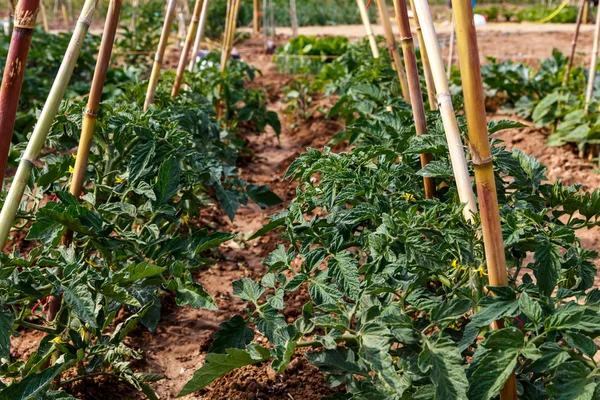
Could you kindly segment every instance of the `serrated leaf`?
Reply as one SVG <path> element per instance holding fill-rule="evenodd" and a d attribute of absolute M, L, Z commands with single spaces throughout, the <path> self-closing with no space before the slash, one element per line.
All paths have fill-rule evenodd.
<path fill-rule="evenodd" d="M 113 282 L 120 284 L 135 282 L 139 280 L 161 274 L 166 270 L 166 267 L 162 267 L 146 262 L 142 262 L 137 264 L 131 264 L 118 273 L 113 276 Z"/>
<path fill-rule="evenodd" d="M 467 400 L 467 391 L 469 384 L 463 364 L 463 359 L 456 346 L 452 341 L 446 339 L 442 339 L 435 342 L 426 340 L 418 359 L 418 365 L 421 371 L 428 374 L 435 387 L 435 399 L 462 400 Z"/>
<path fill-rule="evenodd" d="M 178 192 L 180 185 L 180 173 L 178 160 L 172 157 L 162 163 L 159 169 L 158 180 L 154 188 L 156 196 L 156 201 L 158 205 L 166 203 Z"/>
<path fill-rule="evenodd" d="M 233 295 L 241 299 L 246 301 L 250 301 L 256 303 L 265 290 L 260 284 L 248 278 L 243 278 L 233 282 Z"/>
<path fill-rule="evenodd" d="M 95 303 L 92 294 L 89 290 L 85 281 L 85 277 L 82 277 L 74 282 L 70 287 L 62 287 L 65 301 L 76 316 L 91 327 L 96 329 L 97 327 L 95 312 Z"/>
<path fill-rule="evenodd" d="M 115 300 L 121 303 L 130 305 L 136 307 L 141 307 L 140 302 L 130 294 L 123 288 L 108 282 L 107 282 L 102 285 L 99 291 L 102 294 L 107 297 Z"/>
<path fill-rule="evenodd" d="M 537 279 L 537 285 L 542 293 L 547 296 L 551 295 L 555 288 L 560 274 L 561 266 L 561 255 L 558 246 L 551 242 L 548 241 L 543 243 L 538 244 L 535 250 L 533 267 L 534 273 Z"/>
<path fill-rule="evenodd" d="M 518 121 L 506 120 L 496 120 L 488 122 L 488 131 L 490 135 L 506 129 L 511 129 L 527 127 L 528 126 Z"/>
<path fill-rule="evenodd" d="M 269 350 L 258 345 L 252 346 L 252 351 L 231 348 L 226 350 L 226 354 L 211 353 L 207 354 L 205 364 L 195 372 L 193 378 L 185 384 L 183 388 L 177 397 L 180 397 L 200 390 L 208 385 L 216 379 L 235 369 L 248 365 L 252 365 L 269 360 L 271 357 Z"/>
<path fill-rule="evenodd" d="M 552 381 L 547 387 L 547 391 L 553 400 L 592 400 L 594 397 L 594 392 L 597 384 L 587 379 L 590 371 L 584 364 L 578 361 L 570 361 L 559 365 Z"/>
<path fill-rule="evenodd" d="M 0 359 L 10 359 L 10 338 L 13 331 L 14 318 L 12 313 L 8 310 L 0 310 Z"/>
<path fill-rule="evenodd" d="M 21 400 L 28 400 L 40 394 L 44 393 L 55 377 L 60 373 L 64 366 L 61 364 L 56 364 L 40 372 L 35 373 L 31 373 L 20 381 L 9 386 L 1 391 L 0 392 L 0 399 Z"/>
<path fill-rule="evenodd" d="M 188 271 L 188 277 L 185 282 L 180 282 L 176 291 L 176 305 L 181 306 L 189 305 L 195 308 L 200 308 L 210 310 L 217 310 L 218 308 L 210 294 L 199 284 L 193 281 L 191 275 Z"/>
<path fill-rule="evenodd" d="M 526 293 L 523 293 L 519 298 L 519 307 L 522 312 L 537 326 L 542 320 L 543 316 L 543 311 L 540 305 L 534 300 Z"/>
<path fill-rule="evenodd" d="M 355 301 L 357 301 L 360 295 L 360 283 L 358 270 L 359 264 L 357 260 L 353 257 L 351 253 L 347 251 L 345 251 L 336 254 L 333 258 L 329 258 L 328 266 L 331 276 L 340 289 L 346 296 Z"/>
<path fill-rule="evenodd" d="M 254 337 L 254 331 L 246 326 L 245 322 L 241 316 L 237 315 L 220 325 L 220 329 L 213 334 L 214 339 L 209 349 L 209 353 L 217 353 L 226 354 L 226 350 L 232 348 L 243 349 L 251 342 Z"/>
<path fill-rule="evenodd" d="M 254 201 L 262 208 L 271 207 L 282 203 L 284 201 L 273 192 L 272 192 L 268 186 L 248 185 L 246 188 L 246 192 L 249 197 Z"/>
<path fill-rule="evenodd" d="M 434 160 L 428 164 L 420 170 L 416 172 L 416 175 L 424 177 L 439 178 L 453 177 L 453 170 L 451 165 L 448 161 Z"/>

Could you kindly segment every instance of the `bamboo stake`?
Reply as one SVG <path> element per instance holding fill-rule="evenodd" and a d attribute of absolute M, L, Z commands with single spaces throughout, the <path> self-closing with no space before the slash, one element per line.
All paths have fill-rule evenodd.
<path fill-rule="evenodd" d="M 447 63 L 447 71 L 446 71 L 448 81 L 451 77 L 452 69 L 454 53 L 454 48 L 455 34 L 456 26 L 455 21 L 454 12 L 452 13 L 451 30 L 449 42 L 449 51 Z"/>
<path fill-rule="evenodd" d="M 65 25 L 65 30 L 68 31 L 70 30 L 70 25 L 71 27 L 70 20 L 66 5 L 64 0 L 61 0 L 60 5 L 63 18 L 63 21 Z"/>
<path fill-rule="evenodd" d="M 42 24 L 44 31 L 44 32 L 48 33 L 49 32 L 49 28 L 47 14 L 45 6 L 43 1 L 40 1 L 40 9 L 42 20 Z"/>
<path fill-rule="evenodd" d="M 594 39 L 589 71 L 588 83 L 586 95 L 585 108 L 585 113 L 587 114 L 589 110 L 589 104 L 591 100 L 593 95 L 597 65 L 599 48 L 600 34 L 600 12 L 596 12 L 596 21 Z"/>
<path fill-rule="evenodd" d="M 435 85 L 439 107 L 449 148 L 449 152 L 460 201 L 465 204 L 463 215 L 467 221 L 473 222 L 473 217 L 477 212 L 477 207 L 473 191 L 463 145 L 454 110 L 447 78 L 444 69 L 444 64 L 438 39 L 431 14 L 426 0 L 413 0 L 413 9 L 420 20 L 423 37 L 422 48 L 426 48 L 426 52 L 429 58 L 433 80 Z"/>
<path fill-rule="evenodd" d="M 194 40 L 199 23 L 200 17 L 200 13 L 203 7 L 204 0 L 196 0 L 190 24 L 187 34 L 185 44 L 181 53 L 173 88 L 171 93 L 171 97 L 175 97 L 178 95 L 181 85 L 188 58 L 188 54 L 192 45 L 192 41 Z"/>
<path fill-rule="evenodd" d="M 264 48 L 265 52 L 269 52 L 269 40 L 268 36 L 269 30 L 269 25 L 267 15 L 267 4 L 268 0 L 263 0 L 262 4 L 262 8 L 263 30 L 263 34 Z"/>
<path fill-rule="evenodd" d="M 73 175 L 70 185 L 70 193 L 77 197 L 79 197 L 83 188 L 92 140 L 101 98 L 108 69 L 109 69 L 112 52 L 119 20 L 122 0 L 110 0 L 107 17 L 105 22 L 103 34 L 87 104 L 84 114 L 81 133 Z"/>
<path fill-rule="evenodd" d="M 26 65 L 36 19 L 39 10 L 40 0 L 20 0 L 17 5 L 14 14 L 14 25 L 0 89 L 0 188 L 3 183 L 13 132 Z"/>
<path fill-rule="evenodd" d="M 460 72 L 462 78 L 466 117 L 478 196 L 485 253 L 489 277 L 490 286 L 508 286 L 508 277 L 500 218 L 492 156 L 489 142 L 482 80 L 481 76 L 479 54 L 471 2 L 462 0 L 452 0 L 456 24 L 459 60 L 461 67 Z M 517 400 L 517 394 L 515 374 L 511 374 L 500 394 L 500 400 Z M 503 321 L 497 321 L 492 325 L 495 330 L 503 327 Z"/>
<path fill-rule="evenodd" d="M 203 0 L 203 4 L 200 19 L 199 26 L 198 26 L 195 39 L 191 57 L 188 69 L 191 72 L 193 72 L 195 67 L 200 44 L 203 37 L 207 16 L 208 12 L 208 8 L 209 0 Z"/>
<path fill-rule="evenodd" d="M 562 85 L 565 86 L 567 85 L 572 67 L 575 55 L 576 47 L 580 30 L 582 20 L 584 5 L 587 0 L 581 0 L 578 16 L 577 16 L 575 32 L 572 40 L 571 47 L 570 55 L 568 61 Z"/>
<path fill-rule="evenodd" d="M 62 62 L 45 104 L 42 110 L 26 149 L 23 154 L 5 202 L 0 214 L 0 243 L 2 249 L 6 243 L 33 166 L 44 144 L 49 131 L 65 93 L 79 55 L 94 12 L 97 5 L 97 0 L 86 0 Z"/>
<path fill-rule="evenodd" d="M 159 43 L 156 53 L 150 78 L 143 109 L 145 111 L 147 110 L 154 99 L 163 61 L 164 54 L 167 46 L 175 12 L 177 1 L 175 0 L 169 0 Z"/>
<path fill-rule="evenodd" d="M 374 58 L 380 58 L 379 50 L 375 36 L 373 32 L 367 10 L 365 5 L 364 0 L 356 0 L 357 4 L 361 17 L 366 33 L 367 38 L 368 38 L 373 57 Z"/>
<path fill-rule="evenodd" d="M 391 26 L 386 4 L 385 5 L 385 0 L 376 0 L 377 6 L 384 31 L 389 53 L 395 69 L 396 69 L 400 83 L 402 93 L 404 100 L 408 103 L 410 103 L 410 93 L 406 76 L 398 50 Z"/>
<path fill-rule="evenodd" d="M 438 110 L 438 105 L 436 99 L 435 82 L 434 84 L 428 52 L 426 48 L 420 23 L 418 16 L 415 10 L 414 0 L 410 0 L 411 8 L 413 11 L 413 18 L 418 39 L 421 57 L 426 85 L 429 104 L 431 110 Z"/>
<path fill-rule="evenodd" d="M 256 35 L 260 34 L 260 0 L 253 0 L 253 34 Z"/>
<path fill-rule="evenodd" d="M 298 33 L 298 22 L 296 10 L 296 1 L 294 0 L 289 0 L 290 8 L 290 16 L 292 31 L 292 35 L 293 37 L 297 37 Z"/>
<path fill-rule="evenodd" d="M 234 38 L 237 25 L 237 19 L 241 2 L 240 0 L 232 0 L 228 4 L 228 11 L 223 44 L 221 58 L 220 71 L 224 72 L 232 51 Z"/>
<path fill-rule="evenodd" d="M 139 0 L 133 0 L 132 5 L 132 13 L 131 18 L 130 25 L 129 29 L 133 36 L 132 39 L 133 45 L 134 49 L 137 42 L 137 33 L 136 29 L 137 23 L 137 17 L 139 5 Z"/>
<path fill-rule="evenodd" d="M 414 121 L 417 136 L 427 134 L 427 123 L 423 101 L 413 40 L 408 15 L 406 0 L 395 0 L 394 5 L 396 20 L 400 31 L 401 39 L 400 38 L 405 63 Z M 436 191 L 435 179 L 430 177 L 423 177 L 426 199 L 434 199 Z M 432 154 L 420 153 L 421 166 L 424 167 L 432 161 Z"/>

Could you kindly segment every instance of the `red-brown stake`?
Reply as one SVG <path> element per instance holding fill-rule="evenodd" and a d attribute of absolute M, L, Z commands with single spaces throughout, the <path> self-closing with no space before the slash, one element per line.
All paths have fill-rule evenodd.
<path fill-rule="evenodd" d="M 18 106 L 32 35 L 40 4 L 40 0 L 21 0 L 17 5 L 14 15 L 14 26 L 0 90 L 0 185 L 3 183 Z"/>

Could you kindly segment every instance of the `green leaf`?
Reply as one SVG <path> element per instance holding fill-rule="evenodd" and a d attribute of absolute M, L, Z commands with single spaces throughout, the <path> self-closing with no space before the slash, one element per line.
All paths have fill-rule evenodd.
<path fill-rule="evenodd" d="M 462 400 L 467 400 L 467 391 L 469 384 L 463 364 L 463 359 L 454 342 L 447 339 L 441 339 L 436 341 L 426 340 L 424 342 L 423 349 L 419 355 L 418 360 L 418 365 L 421 371 L 429 376 L 435 387 L 435 399 Z"/>
<path fill-rule="evenodd" d="M 199 284 L 193 281 L 190 273 L 188 272 L 186 282 L 179 282 L 176 292 L 176 304 L 179 306 L 189 305 L 197 309 L 201 308 L 209 310 L 217 310 L 218 308 L 210 294 Z"/>
<path fill-rule="evenodd" d="M 99 291 L 102 294 L 107 297 L 115 300 L 121 303 L 130 305 L 136 307 L 141 307 L 140 302 L 130 294 L 123 288 L 111 283 L 107 282 L 102 285 Z"/>
<path fill-rule="evenodd" d="M 550 296 L 556 286 L 561 269 L 561 256 L 559 248 L 557 245 L 548 241 L 543 243 L 538 244 L 535 250 L 533 267 L 532 268 L 537 279 L 537 285 L 542 293 L 547 296 Z"/>
<path fill-rule="evenodd" d="M 95 303 L 92 294 L 88 288 L 87 285 L 85 276 L 82 277 L 73 282 L 70 287 L 62 287 L 65 301 L 69 307 L 79 319 L 93 328 L 97 328 L 97 325 L 95 313 Z"/>
<path fill-rule="evenodd" d="M 542 320 L 543 316 L 543 312 L 541 306 L 526 293 L 523 293 L 519 298 L 519 307 L 522 312 L 537 326 Z"/>
<path fill-rule="evenodd" d="M 334 257 L 329 258 L 328 262 L 328 266 L 331 276 L 344 295 L 355 301 L 357 301 L 360 295 L 360 283 L 358 270 L 359 264 L 349 251 L 345 251 L 336 254 Z"/>
<path fill-rule="evenodd" d="M 309 293 L 313 301 L 318 305 L 334 303 L 341 301 L 343 296 L 335 286 L 329 283 L 329 279 L 327 273 L 324 271 L 317 271 L 309 286 Z"/>
<path fill-rule="evenodd" d="M 36 400 L 78 400 L 78 399 L 63 391 L 60 391 L 52 390 L 45 393 L 42 393 L 36 397 Z"/>
<path fill-rule="evenodd" d="M 233 295 L 241 299 L 246 301 L 250 301 L 256 303 L 261 296 L 265 290 L 260 284 L 248 278 L 243 278 L 233 282 Z"/>
<path fill-rule="evenodd" d="M 273 219 L 252 235 L 248 240 L 253 240 L 281 226 L 285 225 L 285 217 L 274 219 Z"/>
<path fill-rule="evenodd" d="M 467 313 L 471 308 L 472 304 L 471 300 L 467 299 L 454 299 L 449 302 L 443 302 L 435 306 L 431 311 L 431 318 L 432 322 L 438 323 L 447 320 L 454 320 Z"/>
<path fill-rule="evenodd" d="M 208 351 L 210 353 L 217 353 L 226 354 L 226 350 L 231 348 L 244 349 L 251 342 L 254 337 L 254 331 L 246 326 L 245 322 L 241 316 L 236 315 L 229 320 L 220 324 L 220 329 L 213 334 L 214 339 Z"/>
<path fill-rule="evenodd" d="M 489 400 L 498 394 L 510 376 L 514 374 L 514 370 L 518 360 L 519 353 L 524 343 L 524 337 L 522 331 L 512 327 L 503 329 L 492 331 L 476 350 L 472 361 L 468 371 L 468 377 L 471 384 L 469 390 L 469 400 Z"/>
<path fill-rule="evenodd" d="M 578 361 L 570 361 L 559 365 L 552 381 L 547 387 L 547 391 L 553 400 L 593 400 L 594 391 L 597 384 L 587 377 L 591 372 L 584 364 Z"/>
<path fill-rule="evenodd" d="M 176 158 L 172 157 L 162 163 L 159 169 L 158 180 L 154 188 L 156 196 L 156 201 L 158 205 L 166 203 L 178 192 L 180 185 L 180 177 L 179 162 Z"/>
<path fill-rule="evenodd" d="M 557 367 L 570 359 L 571 357 L 561 346 L 555 343 L 547 343 L 542 344 L 539 348 L 542 356 L 533 362 L 527 369 L 528 372 L 540 373 L 553 372 Z"/>
<path fill-rule="evenodd" d="M 273 192 L 272 192 L 268 186 L 248 185 L 246 188 L 246 192 L 249 197 L 259 205 L 259 207 L 263 208 L 274 206 L 282 203 L 284 201 Z"/>
<path fill-rule="evenodd" d="M 500 131 L 508 129 L 513 129 L 526 127 L 528 126 L 518 121 L 506 120 L 496 120 L 488 122 L 488 131 L 490 135 L 491 135 Z"/>
<path fill-rule="evenodd" d="M 448 161 L 434 160 L 426 165 L 425 167 L 420 170 L 416 172 L 416 175 L 424 177 L 439 178 L 453 177 L 453 170 L 451 165 Z"/>
<path fill-rule="evenodd" d="M 249 351 L 231 348 L 226 350 L 226 354 L 210 353 L 207 354 L 205 364 L 195 372 L 193 378 L 185 384 L 183 388 L 177 397 L 181 397 L 188 394 L 198 391 L 207 386 L 216 379 L 223 376 L 234 369 L 263 362 L 271 358 L 269 350 L 255 344 Z"/>
<path fill-rule="evenodd" d="M 142 143 L 138 144 L 132 149 L 131 153 L 131 157 L 129 165 L 129 181 L 134 184 L 139 178 L 147 173 L 150 161 L 155 153 L 155 144 L 152 140 L 151 142 Z"/>
<path fill-rule="evenodd" d="M 218 246 L 223 243 L 235 238 L 236 234 L 221 232 L 208 233 L 207 229 L 203 229 L 196 232 L 192 235 L 190 244 L 189 246 L 190 250 L 193 250 L 193 254 L 197 255 L 207 250 Z"/>
<path fill-rule="evenodd" d="M 67 228 L 49 215 L 45 213 L 37 212 L 35 221 L 31 226 L 26 238 L 28 240 L 39 241 L 50 247 L 54 247 L 57 246 Z M 44 207 L 53 207 L 63 209 L 58 203 L 51 202 Z"/>
<path fill-rule="evenodd" d="M 162 274 L 162 272 L 166 270 L 166 267 L 162 267 L 146 262 L 142 262 L 138 264 L 131 264 L 118 273 L 113 276 L 113 282 L 120 284 L 135 282 L 142 279 Z"/>
<path fill-rule="evenodd" d="M 303 283 L 307 282 L 309 278 L 307 275 L 303 274 L 297 274 L 285 284 L 284 288 L 283 288 L 285 292 L 293 291 L 297 290 Z"/>
<path fill-rule="evenodd" d="M 369 371 L 363 366 L 359 364 L 354 352 L 348 349 L 340 347 L 337 347 L 336 349 L 305 353 L 305 356 L 309 362 L 319 368 L 320 371 L 326 374 L 338 376 L 344 380 L 348 378 L 352 378 L 352 375 L 359 375 L 366 376 Z"/>
<path fill-rule="evenodd" d="M 270 253 L 262 262 L 264 264 L 268 266 L 269 268 L 268 272 L 271 272 L 284 266 L 289 267 L 291 263 L 295 256 L 295 252 L 291 248 L 288 252 L 282 244 L 278 244 L 275 250 Z"/>
<path fill-rule="evenodd" d="M 60 373 L 64 366 L 63 364 L 56 364 L 40 372 L 35 373 L 31 373 L 20 381 L 0 391 L 0 399 L 13 400 L 28 400 L 43 393 L 51 383 L 54 378 Z"/>
<path fill-rule="evenodd" d="M 597 346 L 594 342 L 594 340 L 587 336 L 577 332 L 565 332 L 563 335 L 568 344 L 592 359 L 598 350 Z"/>
<path fill-rule="evenodd" d="M 13 331 L 14 318 L 11 312 L 7 310 L 0 310 L 0 359 L 10 359 L 10 338 Z"/>

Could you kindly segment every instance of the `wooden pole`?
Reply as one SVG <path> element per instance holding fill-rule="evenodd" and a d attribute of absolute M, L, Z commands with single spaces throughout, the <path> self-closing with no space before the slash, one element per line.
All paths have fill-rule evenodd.
<path fill-rule="evenodd" d="M 181 85 L 188 58 L 188 54 L 192 45 L 193 40 L 194 40 L 199 23 L 201 10 L 202 10 L 204 0 L 196 0 L 189 28 L 187 34 L 185 43 L 181 53 L 177 70 L 176 76 L 170 97 L 175 97 L 178 95 Z"/>
<path fill-rule="evenodd" d="M 379 50 L 375 36 L 373 32 L 367 10 L 365 5 L 364 0 L 356 0 L 357 4 L 365 30 L 367 38 L 368 38 L 373 57 L 374 58 L 379 58 L 380 54 L 379 55 Z"/>
<path fill-rule="evenodd" d="M 455 22 L 454 12 L 452 12 L 451 31 L 449 41 L 449 50 L 447 62 L 447 71 L 446 71 L 448 81 L 451 77 L 452 69 L 454 53 L 455 30 L 456 29 Z"/>
<path fill-rule="evenodd" d="M 261 27 L 260 20 L 260 14 L 261 16 L 260 7 L 260 0 L 253 0 L 253 34 L 256 35 L 260 34 Z"/>
<path fill-rule="evenodd" d="M 564 77 L 563 78 L 563 86 L 566 86 L 568 82 L 570 73 L 573 63 L 575 55 L 576 47 L 580 30 L 582 20 L 584 5 L 587 0 L 581 0 L 579 11 L 576 22 L 575 32 L 572 40 L 571 47 L 570 55 L 568 61 Z"/>
<path fill-rule="evenodd" d="M 163 61 L 164 54 L 167 46 L 177 3 L 176 0 L 169 0 L 160 39 L 155 57 L 144 104 L 143 110 L 146 111 L 154 99 Z"/>
<path fill-rule="evenodd" d="M 410 103 L 410 93 L 406 76 L 398 50 L 391 26 L 386 3 L 385 5 L 385 0 L 376 0 L 377 5 L 381 21 L 384 31 L 389 53 L 394 67 L 397 72 L 401 88 L 402 96 L 407 103 Z"/>
<path fill-rule="evenodd" d="M 289 0 L 290 10 L 290 16 L 292 31 L 292 35 L 293 37 L 297 37 L 298 33 L 298 22 L 296 10 L 296 1 L 294 0 Z"/>
<path fill-rule="evenodd" d="M 197 56 L 199 49 L 201 41 L 203 37 L 205 27 L 208 11 L 209 0 L 204 0 L 201 13 L 199 25 L 197 30 L 188 70 L 193 73 L 196 64 Z"/>
<path fill-rule="evenodd" d="M 20 0 L 17 5 L 14 14 L 14 25 L 0 89 L 0 187 L 2 186 L 6 169 L 18 106 L 29 51 L 36 20 L 41 0 Z"/>
<path fill-rule="evenodd" d="M 474 216 L 477 212 L 477 207 L 470 177 L 463 144 L 457 122 L 447 78 L 445 73 L 442 55 L 432 17 L 426 0 L 413 0 L 413 9 L 418 16 L 421 26 L 423 36 L 422 49 L 425 48 L 430 62 L 432 77 L 434 83 L 445 133 L 448 144 L 449 152 L 460 201 L 465 204 L 463 211 L 465 219 L 472 222 Z"/>
<path fill-rule="evenodd" d="M 63 21 L 65 25 L 65 29 L 66 31 L 70 31 L 70 25 L 71 27 L 68 11 L 64 0 L 61 0 L 60 4 L 61 8 L 62 15 L 63 17 Z"/>
<path fill-rule="evenodd" d="M 485 109 L 485 100 L 481 75 L 477 38 L 475 29 L 471 2 L 462 0 L 452 0 L 456 26 L 459 59 L 461 67 L 460 71 L 462 79 L 466 117 L 476 184 L 478 196 L 483 237 L 490 286 L 508 286 L 508 278 L 496 188 L 495 176 L 493 168 L 493 159 L 491 154 Z M 504 387 L 500 392 L 500 400 L 517 400 L 516 380 L 513 373 L 508 379 Z M 492 327 L 497 329 L 503 328 L 503 321 L 496 321 Z"/>
<path fill-rule="evenodd" d="M 220 68 L 221 72 L 225 71 L 227 63 L 230 57 L 233 46 L 234 39 L 237 26 L 237 18 L 239 11 L 241 0 L 232 0 L 228 4 L 228 11 L 222 50 L 221 59 L 221 63 Z"/>
<path fill-rule="evenodd" d="M 589 104 L 592 98 L 594 90 L 595 78 L 597 66 L 598 58 L 600 35 L 600 12 L 596 12 L 596 21 L 594 39 L 589 71 L 588 84 L 586 93 L 585 110 L 586 115 L 589 110 Z"/>
<path fill-rule="evenodd" d="M 416 134 L 421 135 L 427 134 L 427 123 L 422 95 L 416 58 L 407 7 L 406 0 L 394 0 L 394 6 L 396 18 L 401 37 L 400 39 L 406 68 L 406 72 L 410 93 L 411 105 L 415 124 Z M 435 179 L 430 177 L 423 177 L 424 183 L 425 195 L 427 199 L 434 199 L 436 191 Z M 421 165 L 423 168 L 432 161 L 432 154 L 420 153 Z"/>
<path fill-rule="evenodd" d="M 0 213 L 0 248 L 4 248 L 6 243 L 20 203 L 29 179 L 32 168 L 40 153 L 64 95 L 76 64 L 98 0 L 86 0 L 62 62 L 49 94 L 27 146 L 22 156 L 17 170 L 3 207 Z"/>
<path fill-rule="evenodd" d="M 44 31 L 44 32 L 48 33 L 49 31 L 48 19 L 46 9 L 43 1 L 40 1 L 40 11 L 42 19 L 42 24 Z"/>
<path fill-rule="evenodd" d="M 426 85 L 429 104 L 431 110 L 438 110 L 438 105 L 436 99 L 435 82 L 434 84 L 427 48 L 425 44 L 419 18 L 415 10 L 414 0 L 410 0 L 411 8 L 413 11 L 413 18 L 419 44 L 421 59 L 423 67 Z"/>

